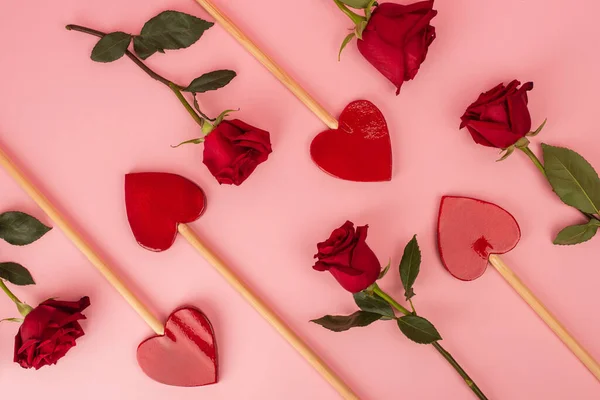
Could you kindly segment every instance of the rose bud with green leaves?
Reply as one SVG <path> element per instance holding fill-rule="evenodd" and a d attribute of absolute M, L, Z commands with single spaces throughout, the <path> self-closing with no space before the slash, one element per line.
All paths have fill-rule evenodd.
<path fill-rule="evenodd" d="M 9 289 L 6 282 L 19 286 L 35 285 L 35 282 L 30 272 L 20 264 L 13 262 L 1 262 L 0 267 L 0 288 L 15 304 L 18 311 L 24 318 L 5 318 L 0 321 L 18 322 L 22 323 L 20 328 L 15 338 L 14 361 L 24 368 L 33 368 L 38 369 L 44 366 L 55 364 L 60 359 L 74 346 L 77 339 L 85 334 L 77 321 L 85 318 L 80 312 L 91 304 L 88 297 L 84 297 L 77 302 L 67 302 L 51 299 L 43 302 L 35 308 L 22 301 Z M 21 212 L 12 211 L 0 214 L 0 238 L 11 244 L 21 246 L 30 244 L 38 240 L 51 229 L 32 216 Z"/>
<path fill-rule="evenodd" d="M 390 268 L 391 262 L 382 270 L 378 263 L 376 267 L 371 264 L 378 261 L 365 242 L 366 236 L 366 226 L 355 228 L 351 222 L 347 222 L 340 228 L 336 229 L 328 240 L 317 245 L 319 251 L 317 264 L 313 268 L 320 270 L 329 270 L 344 288 L 353 293 L 354 300 L 359 310 L 349 315 L 329 315 L 310 321 L 334 332 L 341 332 L 358 327 L 365 327 L 378 321 L 394 321 L 401 333 L 409 339 L 420 344 L 431 344 L 457 372 L 477 398 L 484 400 L 488 399 L 473 380 L 451 355 L 439 343 L 442 338 L 433 324 L 423 317 L 417 314 L 412 300 L 415 295 L 413 286 L 420 271 L 421 259 L 421 252 L 415 235 L 405 247 L 398 271 L 404 291 L 404 298 L 409 305 L 410 310 L 380 288 L 377 281 L 386 276 Z"/>
<path fill-rule="evenodd" d="M 91 53 L 91 60 L 98 62 L 112 62 L 126 56 L 152 78 L 168 87 L 198 125 L 199 137 L 181 143 L 204 143 L 204 154 L 212 157 L 204 162 L 215 177 L 219 183 L 240 185 L 253 172 L 257 165 L 265 161 L 271 151 L 270 134 L 266 131 L 254 128 L 253 132 L 260 132 L 260 146 L 256 146 L 252 138 L 248 141 L 242 138 L 223 137 L 223 132 L 231 133 L 231 126 L 244 123 L 224 120 L 233 110 L 223 111 L 217 118 L 210 118 L 201 111 L 197 98 L 197 94 L 222 88 L 229 84 L 237 74 L 232 70 L 219 70 L 206 73 L 193 80 L 186 86 L 177 84 L 153 71 L 142 61 L 156 53 L 163 53 L 167 50 L 173 50 L 187 48 L 199 40 L 207 29 L 213 27 L 213 23 L 188 14 L 170 10 L 162 12 L 145 23 L 138 35 L 121 32 L 106 33 L 78 25 L 67 25 L 65 29 L 86 33 L 100 38 Z M 213 133 L 222 137 L 215 140 L 207 140 Z M 186 92 L 192 95 L 191 103 L 185 96 Z M 224 147 L 224 140 L 230 140 L 228 147 Z M 133 41 L 133 52 L 128 49 Z"/>
<path fill-rule="evenodd" d="M 500 149 L 504 154 L 498 161 L 504 160 L 518 148 L 529 158 L 550 184 L 553 190 L 564 203 L 578 209 L 585 218 L 584 222 L 568 226 L 559 232 L 553 241 L 555 245 L 572 245 L 586 242 L 595 236 L 600 226 L 600 180 L 596 171 L 580 154 L 566 148 L 552 146 L 542 143 L 543 164 L 529 147 L 531 137 L 537 136 L 546 125 L 545 119 L 535 131 L 531 131 L 532 122 L 528 105 L 528 91 L 533 90 L 533 82 L 528 82 L 522 85 L 516 79 L 505 86 L 502 82 L 490 90 L 479 95 L 478 99 L 469 106 L 461 118 L 460 128 L 466 128 L 475 142 L 481 145 Z"/>
<path fill-rule="evenodd" d="M 429 47 L 436 38 L 435 28 L 429 23 L 438 14 L 433 8 L 434 0 L 428 0 L 406 5 L 391 3 L 378 4 L 373 0 L 334 0 L 336 4 L 355 24 L 355 28 L 351 34 L 347 35 L 342 44 L 340 52 L 356 37 L 358 50 L 375 68 L 396 86 L 398 95 L 404 82 L 414 79 L 426 58 Z M 348 7 L 364 11 L 364 16 L 351 11 Z"/>

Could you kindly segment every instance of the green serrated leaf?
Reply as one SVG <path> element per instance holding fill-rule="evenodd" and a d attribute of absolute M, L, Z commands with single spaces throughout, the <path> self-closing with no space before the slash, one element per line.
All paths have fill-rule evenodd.
<path fill-rule="evenodd" d="M 236 72 L 229 70 L 217 70 L 203 75 L 193 80 L 188 87 L 182 90 L 187 92 L 202 93 L 207 91 L 216 90 L 225 86 L 234 78 L 236 77 Z"/>
<path fill-rule="evenodd" d="M 364 9 L 366 8 L 372 3 L 371 0 L 340 0 L 340 2 L 350 7 L 357 9 Z"/>
<path fill-rule="evenodd" d="M 378 320 L 383 316 L 378 314 L 361 311 L 357 311 L 349 316 L 336 316 L 328 315 L 321 318 L 309 321 L 322 326 L 327 329 L 336 332 L 340 332 L 348 330 L 354 327 L 365 327 Z"/>
<path fill-rule="evenodd" d="M 569 226 L 560 231 L 553 242 L 555 245 L 573 245 L 585 242 L 594 237 L 600 227 L 600 221 L 592 219 L 587 224 L 575 225 Z"/>
<path fill-rule="evenodd" d="M 353 294 L 354 299 L 359 308 L 363 311 L 374 313 L 390 318 L 394 318 L 395 314 L 392 308 L 386 301 L 375 294 L 368 293 L 364 291 Z"/>
<path fill-rule="evenodd" d="M 176 49 L 187 48 L 197 41 L 203 34 L 208 29 L 215 24 L 191 15 L 175 11 L 164 11 L 151 19 L 144 24 L 140 35 L 146 46 L 154 47 L 156 50 L 147 55 L 147 58 L 156 51 L 168 49 Z"/>
<path fill-rule="evenodd" d="M 19 318 L 5 318 L 0 320 L 0 324 L 2 322 L 11 322 L 22 323 L 23 321 L 23 319 Z"/>
<path fill-rule="evenodd" d="M 415 295 L 412 287 L 420 271 L 421 255 L 416 236 L 415 234 L 412 239 L 409 241 L 404 250 L 403 256 L 400 263 L 399 268 L 400 277 L 405 291 L 406 300 L 411 298 Z"/>
<path fill-rule="evenodd" d="M 422 317 L 415 315 L 406 315 L 397 320 L 398 325 L 403 334 L 411 340 L 417 343 L 424 344 L 429 344 L 442 339 L 439 333 L 433 325 L 429 321 Z"/>
<path fill-rule="evenodd" d="M 13 284 L 21 286 L 31 285 L 36 284 L 30 273 L 26 268 L 21 265 L 17 263 L 11 262 L 0 263 L 0 278 L 5 280 Z"/>
<path fill-rule="evenodd" d="M 135 52 L 137 56 L 144 60 L 146 59 L 158 51 L 164 53 L 164 49 L 163 49 L 156 43 L 151 39 L 143 37 L 138 35 L 133 37 L 134 52 Z"/>
<path fill-rule="evenodd" d="M 176 148 L 186 144 L 200 144 L 204 142 L 205 140 L 203 137 L 201 138 L 197 138 L 184 141 L 176 145 L 171 145 L 171 148 Z"/>
<path fill-rule="evenodd" d="M 382 279 L 388 272 L 391 266 L 391 258 L 390 258 L 387 265 L 383 268 L 378 277 L 378 280 Z"/>
<path fill-rule="evenodd" d="M 347 35 L 343 41 L 338 54 L 338 61 L 341 61 L 341 55 L 346 46 L 349 44 L 356 35 L 355 32 L 351 33 L 352 34 Z"/>
<path fill-rule="evenodd" d="M 123 56 L 126 52 L 132 37 L 131 35 L 123 32 L 113 32 L 102 37 L 94 47 L 91 54 L 91 60 L 98 62 L 111 62 L 117 60 Z"/>
<path fill-rule="evenodd" d="M 542 144 L 544 164 L 548 180 L 556 194 L 560 197 L 563 202 L 584 212 L 594 214 L 598 214 L 600 209 L 600 180 L 594 168 L 579 154 L 569 149 Z"/>
<path fill-rule="evenodd" d="M 0 213 L 0 238 L 11 244 L 20 246 L 30 244 L 36 241 L 52 229 L 51 228 L 43 224 L 34 217 L 22 212 L 15 211 Z"/>

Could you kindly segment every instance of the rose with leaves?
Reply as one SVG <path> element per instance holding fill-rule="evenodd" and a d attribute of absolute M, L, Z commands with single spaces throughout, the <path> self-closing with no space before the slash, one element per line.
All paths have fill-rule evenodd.
<path fill-rule="evenodd" d="M 568 226 L 560 231 L 553 241 L 558 245 L 573 245 L 587 241 L 594 237 L 600 227 L 600 180 L 596 171 L 581 155 L 567 148 L 555 147 L 542 143 L 543 164 L 529 147 L 531 137 L 537 136 L 546 124 L 545 119 L 535 131 L 531 131 L 532 122 L 528 106 L 528 97 L 527 92 L 533 90 L 533 82 L 528 82 L 522 85 L 518 80 L 513 80 L 507 85 L 501 83 L 490 90 L 479 95 L 478 99 L 469 106 L 461 118 L 460 129 L 466 128 L 475 142 L 483 146 L 501 149 L 504 154 L 498 161 L 504 160 L 517 149 L 523 151 L 548 181 L 554 191 L 563 202 L 579 210 L 585 218 L 585 223 Z"/>
<path fill-rule="evenodd" d="M 434 0 L 428 0 L 406 5 L 391 3 L 383 3 L 379 4 L 374 0 L 334 0 L 339 9 L 350 18 L 355 25 L 354 31 L 345 37 L 340 50 L 340 55 L 344 48 L 356 37 L 358 50 L 377 70 L 396 86 L 398 95 L 404 82 L 414 79 L 426 58 L 429 47 L 436 38 L 435 28 L 431 24 L 431 20 L 437 15 L 437 11 L 433 9 Z M 350 8 L 364 11 L 364 16 L 355 13 Z"/>
<path fill-rule="evenodd" d="M 14 361 L 24 368 L 33 368 L 38 369 L 44 366 L 56 364 L 70 349 L 76 345 L 76 340 L 85 334 L 78 321 L 86 318 L 81 312 L 90 305 L 89 297 L 85 296 L 76 302 L 60 301 L 53 299 L 46 300 L 34 308 L 23 302 L 9 289 L 5 282 L 20 286 L 34 285 L 35 282 L 30 272 L 20 264 L 13 262 L 2 262 L 0 266 L 0 288 L 15 304 L 23 319 L 17 318 L 6 318 L 1 321 L 22 322 L 15 339 L 14 352 Z M 25 213 L 13 211 L 0 214 L 0 238 L 11 244 L 22 246 L 30 244 L 38 240 L 51 229 L 43 224 L 35 218 Z"/>
<path fill-rule="evenodd" d="M 201 133 L 200 137 L 186 141 L 179 144 L 197 144 L 204 143 L 204 163 L 219 183 L 239 185 L 246 180 L 259 164 L 266 161 L 271 151 L 270 134 L 266 131 L 253 127 L 250 131 L 260 133 L 258 140 L 246 131 L 232 137 L 231 132 L 232 126 L 249 125 L 239 120 L 229 121 L 225 119 L 233 110 L 226 110 L 215 118 L 210 118 L 201 111 L 197 98 L 197 94 L 219 89 L 229 84 L 237 74 L 232 70 L 218 70 L 204 74 L 193 80 L 187 86 L 176 84 L 153 71 L 142 61 L 156 53 L 163 53 L 167 50 L 175 50 L 189 47 L 201 38 L 205 31 L 215 24 L 185 13 L 170 10 L 162 12 L 145 23 L 139 35 L 134 35 L 120 31 L 107 33 L 77 25 L 67 25 L 65 29 L 77 31 L 100 37 L 91 54 L 92 61 L 107 63 L 115 61 L 126 56 L 151 77 L 169 87 L 197 124 Z M 191 105 L 183 93 L 190 93 L 192 97 Z M 128 49 L 133 41 L 133 52 Z M 246 141 L 245 136 L 251 138 Z"/>
<path fill-rule="evenodd" d="M 319 271 L 330 271 L 343 288 L 353 293 L 354 300 L 359 310 L 349 315 L 329 315 L 310 321 L 334 332 L 341 332 L 357 327 L 365 327 L 377 321 L 395 321 L 400 331 L 409 339 L 420 344 L 431 344 L 452 366 L 479 399 L 486 400 L 487 398 L 475 383 L 453 357 L 439 343 L 442 338 L 433 324 L 417 313 L 412 300 L 415 295 L 413 287 L 420 270 L 421 254 L 415 235 L 406 246 L 399 267 L 399 274 L 404 290 L 404 297 L 409 304 L 410 310 L 380 288 L 377 282 L 389 272 L 391 262 L 382 270 L 375 255 L 366 243 L 367 226 L 354 227 L 354 223 L 348 222 L 334 230 L 326 241 L 317 244 L 318 253 L 314 257 L 318 259 L 313 268 Z"/>

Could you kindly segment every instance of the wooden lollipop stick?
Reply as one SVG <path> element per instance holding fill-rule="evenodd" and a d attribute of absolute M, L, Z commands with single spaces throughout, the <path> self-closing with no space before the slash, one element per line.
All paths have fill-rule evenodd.
<path fill-rule="evenodd" d="M 563 342 L 579 359 L 590 371 L 600 381 L 600 366 L 596 360 L 589 354 L 554 316 L 550 312 L 522 282 L 519 278 L 498 255 L 491 255 L 488 260 L 512 287 L 529 305 L 538 315 L 554 332 Z"/>
<path fill-rule="evenodd" d="M 178 229 L 179 233 L 223 276 L 233 288 L 241 294 L 280 334 L 284 338 L 330 383 L 344 399 L 353 400 L 358 400 L 359 398 L 335 373 L 305 342 L 293 331 L 289 328 L 283 320 L 240 279 L 215 253 L 205 246 L 195 232 L 188 226 L 184 224 L 179 224 Z"/>
<path fill-rule="evenodd" d="M 195 0 L 216 20 L 243 46 L 285 86 L 304 104 L 331 129 L 338 129 L 338 121 L 330 114 L 303 88 L 286 72 L 274 61 L 266 54 L 247 36 L 221 11 L 209 0 Z"/>
<path fill-rule="evenodd" d="M 89 260 L 96 268 L 125 299 L 150 327 L 153 331 L 159 335 L 164 335 L 164 327 L 162 322 L 152 314 L 150 310 L 137 298 L 125 284 L 111 269 L 108 265 L 82 236 L 56 208 L 30 181 L 24 174 L 10 159 L 1 148 L 0 150 L 0 163 L 12 177 L 65 234 L 73 243 Z"/>

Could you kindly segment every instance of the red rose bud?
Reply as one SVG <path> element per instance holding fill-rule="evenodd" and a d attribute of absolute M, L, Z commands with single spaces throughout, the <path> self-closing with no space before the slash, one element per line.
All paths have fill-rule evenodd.
<path fill-rule="evenodd" d="M 85 334 L 78 321 L 86 318 L 81 312 L 90 305 L 90 299 L 86 296 L 75 302 L 48 300 L 44 302 L 27 314 L 15 338 L 14 361 L 18 363 L 24 368 L 33 368 L 38 369 L 44 366 L 56 364 L 58 360 L 65 356 L 70 349 L 76 345 L 76 340 Z"/>
<path fill-rule="evenodd" d="M 352 222 L 348 221 L 341 227 L 334 230 L 326 241 L 317 244 L 318 252 L 314 257 L 318 259 L 313 268 L 318 271 L 329 271 L 343 288 L 353 293 L 359 292 L 365 289 L 375 282 L 380 274 L 381 266 L 376 256 L 366 243 L 368 225 L 355 228 Z"/>
<path fill-rule="evenodd" d="M 527 107 L 528 101 L 527 91 L 533 88 L 533 82 L 527 82 L 519 88 L 520 82 L 515 79 L 505 87 L 503 83 L 498 85 L 489 91 L 481 94 L 477 100 L 468 107 L 461 119 L 460 129 L 466 127 L 476 143 L 490 147 L 505 149 L 511 146 L 531 131 L 531 120 L 529 111 Z"/>
<path fill-rule="evenodd" d="M 225 120 L 209 133 L 204 142 L 204 151 L 203 162 L 220 184 L 230 184 L 239 185 L 249 177 L 259 164 L 267 160 L 268 156 L 272 151 L 269 133 L 236 119 L 229 121 Z"/>
<path fill-rule="evenodd" d="M 426 56 L 430 45 L 436 37 L 435 29 L 429 22 L 437 15 L 437 11 L 432 9 L 434 1 L 430 0 L 407 5 L 384 3 L 376 7 L 362 35 L 362 40 L 358 40 L 358 48 L 361 53 L 373 66 L 396 86 L 398 95 L 403 82 L 414 79 Z"/>

